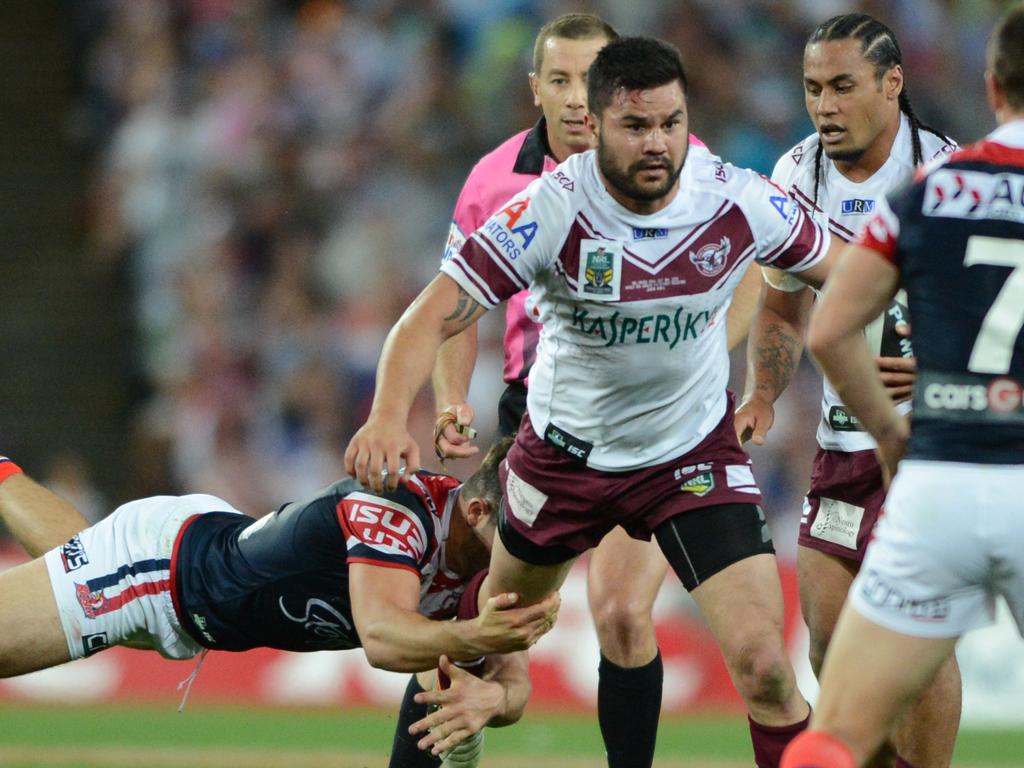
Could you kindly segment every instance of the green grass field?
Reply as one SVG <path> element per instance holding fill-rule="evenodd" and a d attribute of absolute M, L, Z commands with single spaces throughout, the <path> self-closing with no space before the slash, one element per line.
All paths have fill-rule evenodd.
<path fill-rule="evenodd" d="M 171 705 L 44 707 L 19 704 L 0 707 L 0 765 L 9 768 L 259 768 L 283 766 L 293 768 L 375 768 L 386 765 L 394 723 L 394 713 L 372 710 L 290 709 L 249 709 L 197 706 L 179 715 Z M 602 766 L 600 741 L 594 716 L 531 711 L 521 724 L 511 728 L 488 731 L 484 766 L 503 768 L 523 766 L 596 767 Z M 746 728 L 741 716 L 669 718 L 662 720 L 656 764 L 665 768 L 738 768 L 751 765 Z M 961 734 L 955 766 L 1024 766 L 1024 733 L 1017 731 L 966 731 Z"/>

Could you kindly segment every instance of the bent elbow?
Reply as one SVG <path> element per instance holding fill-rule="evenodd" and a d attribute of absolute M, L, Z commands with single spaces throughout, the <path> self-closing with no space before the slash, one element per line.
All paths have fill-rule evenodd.
<path fill-rule="evenodd" d="M 837 339 L 824 324 L 817 321 L 817 314 L 812 320 L 807 331 L 806 342 L 806 347 L 808 352 L 816 361 L 820 361 L 823 355 L 827 357 L 829 350 L 833 348 Z"/>
<path fill-rule="evenodd" d="M 379 636 L 371 629 L 365 635 L 361 635 L 363 651 L 368 662 L 373 668 L 388 671 L 401 672 L 416 671 L 407 666 L 403 666 L 401 656 L 391 644 Z"/>

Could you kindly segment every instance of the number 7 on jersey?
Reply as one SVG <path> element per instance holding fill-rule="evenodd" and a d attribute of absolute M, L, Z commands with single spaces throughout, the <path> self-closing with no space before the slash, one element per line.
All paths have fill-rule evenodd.
<path fill-rule="evenodd" d="M 1011 267 L 1012 271 L 986 314 L 982 323 L 969 360 L 968 369 L 977 373 L 1004 374 L 1009 371 L 1016 341 L 1024 322 L 1024 241 L 974 235 L 969 238 L 964 261 L 964 266 L 983 265 Z"/>

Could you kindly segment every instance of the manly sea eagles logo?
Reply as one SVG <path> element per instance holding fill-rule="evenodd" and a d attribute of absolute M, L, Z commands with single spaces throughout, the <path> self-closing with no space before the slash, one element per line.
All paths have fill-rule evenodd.
<path fill-rule="evenodd" d="M 689 257 L 691 261 L 702 275 L 709 277 L 713 277 L 721 273 L 726 266 L 727 258 L 731 250 L 731 244 L 729 238 L 724 236 L 717 244 L 708 244 L 702 247 L 696 252 L 690 252 Z"/>

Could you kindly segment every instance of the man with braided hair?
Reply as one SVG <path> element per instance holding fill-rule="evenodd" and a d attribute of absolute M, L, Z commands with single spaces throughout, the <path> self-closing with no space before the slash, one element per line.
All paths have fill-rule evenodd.
<path fill-rule="evenodd" d="M 1004 598 L 1020 631 L 1024 631 L 1024 506 L 1019 489 L 1024 481 L 1024 354 L 1022 282 L 1024 263 L 1024 5 L 1018 4 L 999 21 L 989 45 L 985 88 L 999 127 L 978 144 L 957 152 L 884 200 L 854 245 L 845 249 L 811 321 L 807 346 L 838 392 L 877 442 L 879 459 L 892 482 L 881 521 L 840 618 L 821 675 L 822 691 L 810 730 L 788 747 L 783 768 L 850 768 L 867 763 L 902 710 L 921 693 L 950 656 L 960 635 L 996 622 L 997 599 Z M 911 301 L 918 367 L 912 425 L 896 409 L 872 375 L 873 361 L 860 329 L 886 306 L 901 287 Z"/>
<path fill-rule="evenodd" d="M 812 33 L 805 48 L 803 68 L 807 109 L 817 131 L 780 158 L 772 179 L 841 240 L 851 240 L 887 193 L 909 180 L 917 166 L 953 151 L 955 145 L 944 135 L 921 124 L 912 109 L 903 75 L 900 50 L 894 33 L 879 20 L 853 12 L 827 20 Z M 880 468 L 874 454 L 874 440 L 859 427 L 826 379 L 817 439 L 819 444 L 800 527 L 798 554 L 798 572 L 802 610 L 810 631 L 812 668 L 818 673 L 847 592 L 859 568 L 885 496 Z M 737 431 L 761 444 L 774 419 L 772 404 L 787 385 L 799 360 L 811 291 L 773 271 L 766 271 L 763 305 L 750 337 L 747 393 L 737 415 Z M 952 656 L 933 686 L 894 731 L 897 764 L 942 768 L 950 764 L 959 717 L 960 683 L 955 660 Z M 896 331 L 907 315 L 906 297 L 898 293 L 891 305 L 865 329 L 893 398 L 907 400 L 914 371 L 911 342 Z M 890 754 L 879 758 L 879 764 L 888 764 L 895 758 Z M 907 413 L 909 401 L 897 406 Z"/>

